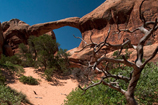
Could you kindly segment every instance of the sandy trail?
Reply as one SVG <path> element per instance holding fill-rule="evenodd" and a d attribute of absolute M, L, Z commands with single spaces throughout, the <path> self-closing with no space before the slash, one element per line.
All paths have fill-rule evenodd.
<path fill-rule="evenodd" d="M 52 82 L 48 82 L 44 79 L 36 72 L 34 68 L 28 67 L 29 68 L 25 68 L 24 67 L 25 71 L 24 75 L 27 76 L 31 76 L 37 79 L 40 79 L 40 84 L 38 85 L 26 85 L 22 83 L 17 80 L 16 79 L 14 83 L 10 83 L 7 85 L 14 89 L 25 94 L 26 95 L 28 100 L 35 105 L 61 105 L 64 101 L 66 99 L 66 95 L 68 95 L 71 91 L 77 87 L 77 83 L 70 79 L 57 79 L 58 83 L 59 84 L 56 84 Z M 35 90 L 36 94 L 34 92 Z"/>

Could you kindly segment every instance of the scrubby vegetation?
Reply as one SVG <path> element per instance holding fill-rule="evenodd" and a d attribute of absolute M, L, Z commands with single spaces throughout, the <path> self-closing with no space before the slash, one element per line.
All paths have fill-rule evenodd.
<path fill-rule="evenodd" d="M 43 35 L 38 37 L 32 36 L 30 36 L 28 40 L 28 45 L 26 45 L 22 43 L 19 46 L 19 53 L 11 57 L 7 57 L 3 55 L 1 56 L 0 63 L 0 68 L 4 68 L 8 70 L 8 72 L 14 73 L 12 72 L 19 74 L 24 72 L 23 67 L 31 67 L 40 68 L 44 73 L 46 77 L 46 79 L 50 81 L 54 73 L 56 73 L 65 74 L 69 72 L 69 68 L 68 67 L 69 63 L 68 58 L 69 54 L 66 53 L 67 50 L 64 49 L 64 50 L 60 48 L 58 51 L 59 44 L 55 41 L 57 40 L 53 40 L 51 36 L 47 35 Z"/>
<path fill-rule="evenodd" d="M 7 57 L 3 55 L 1 55 L 0 64 L 0 104 L 5 105 L 21 105 L 21 103 L 29 103 L 25 98 L 25 96 L 21 93 L 19 93 L 13 90 L 6 86 L 5 87 L 6 77 L 5 75 L 12 76 L 14 77 L 14 73 L 15 74 L 21 77 L 18 79 L 25 84 L 34 85 L 38 85 L 38 80 L 30 76 L 23 76 L 24 71 L 23 67 L 34 67 L 39 69 L 40 68 L 45 75 L 46 79 L 47 80 L 51 81 L 51 79 L 54 73 L 58 73 L 63 74 L 68 73 L 68 65 L 69 65 L 68 61 L 68 57 L 69 55 L 65 52 L 68 50 L 59 49 L 59 52 L 58 50 L 59 44 L 55 42 L 57 41 L 55 40 L 53 40 L 51 36 L 45 35 L 39 37 L 31 36 L 28 40 L 28 44 L 26 45 L 25 46 L 22 42 L 19 46 L 19 53 L 11 57 Z M 3 75 L 5 74 L 1 72 L 1 68 L 7 74 Z"/>
<path fill-rule="evenodd" d="M 18 79 L 21 80 L 19 81 L 25 84 L 34 85 L 38 85 L 38 81 L 36 79 L 31 76 L 22 76 Z"/>
<path fill-rule="evenodd" d="M 24 73 L 24 70 L 22 66 L 18 64 L 22 63 L 21 62 L 21 61 L 17 56 L 7 57 L 3 55 L 1 55 L 0 64 L 0 68 L 6 69 L 4 70 L 12 74 L 13 73 L 18 74 L 16 75 L 21 75 L 19 74 Z"/>
<path fill-rule="evenodd" d="M 82 89 L 77 88 L 70 93 L 67 97 L 67 100 L 65 100 L 65 105 L 124 105 L 128 104 L 126 102 L 125 96 L 121 94 L 121 93 L 106 86 L 102 84 L 101 84 L 87 90 L 85 94 L 83 95 L 81 95 L 85 92 L 81 90 Z M 150 105 L 153 104 L 154 102 L 158 102 L 158 98 L 157 100 L 158 94 L 158 82 L 157 84 L 158 78 L 158 64 L 148 63 L 142 72 L 142 74 L 140 80 L 137 85 L 135 93 L 135 97 L 139 105 L 140 104 Z M 126 75 L 132 68 L 124 66 L 123 72 L 122 76 L 124 74 Z M 120 81 L 121 88 L 125 89 L 127 88 L 127 84 L 123 81 L 120 80 L 119 83 Z M 120 70 L 119 69 L 119 68 L 109 71 L 111 72 L 115 72 L 116 75 Z M 109 81 L 111 80 L 106 80 Z"/>
<path fill-rule="evenodd" d="M 20 51 L 20 52 L 17 56 L 19 57 L 22 62 L 21 63 L 22 66 L 27 66 L 32 67 L 39 68 L 43 70 L 47 80 L 51 80 L 51 76 L 52 77 L 54 73 L 67 73 L 69 71 L 68 68 L 68 56 L 70 55 L 65 52 L 68 50 L 59 49 L 58 53 L 57 51 L 59 46 L 58 42 L 57 44 L 55 39 L 54 41 L 51 36 L 45 35 L 43 35 L 38 37 L 32 36 L 31 35 L 29 39 L 28 40 L 28 46 L 24 45 L 23 43 L 19 45 Z"/>
<path fill-rule="evenodd" d="M 4 84 L 6 81 L 6 79 L 5 75 L 2 74 L 1 69 L 0 71 L 0 85 Z"/>
<path fill-rule="evenodd" d="M 3 105 L 21 105 L 21 103 L 26 104 L 26 103 L 32 105 L 26 98 L 26 96 L 21 93 L 19 93 L 12 89 L 4 85 L 0 85 L 0 104 Z"/>
<path fill-rule="evenodd" d="M 13 72 L 18 74 L 18 75 L 24 72 L 23 67 L 34 67 L 38 69 L 40 68 L 43 72 L 45 75 L 46 79 L 50 81 L 54 73 L 55 73 L 65 74 L 69 72 L 68 64 L 69 66 L 68 57 L 70 55 L 65 52 L 68 50 L 64 49 L 64 50 L 60 48 L 58 51 L 59 44 L 55 41 L 57 40 L 53 40 L 51 36 L 47 35 L 43 35 L 38 37 L 32 36 L 30 36 L 28 40 L 28 45 L 26 45 L 22 43 L 19 46 L 19 53 L 11 57 L 7 57 L 3 55 L 1 56 L 0 63 L 0 67 L 3 68 L 7 69 L 8 71 L 13 73 Z"/>
<path fill-rule="evenodd" d="M 3 105 L 21 105 L 21 103 L 26 104 L 26 103 L 32 105 L 28 100 L 27 100 L 25 95 L 21 93 L 19 93 L 16 91 L 5 85 L 6 79 L 5 75 L 3 74 L 1 70 L 0 71 L 0 104 Z M 4 66 L 7 67 L 7 65 Z"/>

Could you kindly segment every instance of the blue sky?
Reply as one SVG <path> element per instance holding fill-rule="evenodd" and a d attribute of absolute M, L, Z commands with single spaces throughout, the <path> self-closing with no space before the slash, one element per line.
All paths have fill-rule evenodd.
<path fill-rule="evenodd" d="M 47 22 L 54 21 L 70 17 L 81 17 L 85 15 L 93 10 L 105 1 L 106 0 L 0 0 L 0 22 L 8 21 L 11 19 L 16 18 L 21 20 L 25 22 L 30 25 Z M 79 45 L 80 41 L 79 39 L 75 39 L 73 36 L 73 34 L 77 36 L 81 36 L 81 34 L 79 30 L 78 29 L 66 26 L 67 27 L 64 27 L 54 30 L 57 40 L 60 44 L 60 47 L 64 49 L 68 49 L 68 50 L 76 47 Z"/>

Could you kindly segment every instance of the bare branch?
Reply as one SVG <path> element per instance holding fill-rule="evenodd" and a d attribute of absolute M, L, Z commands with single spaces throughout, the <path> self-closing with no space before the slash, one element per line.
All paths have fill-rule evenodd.
<path fill-rule="evenodd" d="M 139 41 L 137 46 L 132 45 L 130 40 L 128 38 L 124 39 L 123 43 L 114 45 L 107 42 L 108 39 L 110 34 L 111 29 L 111 25 L 108 31 L 107 35 L 104 41 L 98 44 L 94 43 L 92 39 L 93 32 L 90 36 L 90 40 L 91 44 L 88 44 L 84 42 L 86 45 L 81 51 L 87 47 L 88 46 L 90 46 L 90 48 L 93 48 L 93 55 L 92 55 L 95 59 L 95 61 L 91 62 L 92 60 L 89 62 L 88 68 L 91 68 L 92 70 L 96 70 L 100 72 L 104 73 L 104 75 L 98 83 L 94 83 L 84 89 L 79 86 L 79 88 L 83 90 L 85 92 L 82 94 L 85 94 L 86 90 L 87 90 L 92 87 L 98 85 L 102 83 L 105 85 L 109 86 L 109 87 L 118 91 L 125 95 L 125 96 L 128 102 L 129 101 L 128 98 L 129 98 L 135 101 L 134 96 L 134 91 L 141 74 L 141 72 L 145 66 L 149 61 L 155 57 L 158 51 L 158 45 L 157 47 L 151 56 L 143 63 L 142 62 L 144 51 L 143 46 L 144 48 L 145 43 L 149 38 L 158 28 L 158 23 L 156 18 L 155 21 L 152 21 L 146 22 L 144 15 L 141 10 L 142 8 L 142 6 L 145 1 L 146 0 L 142 0 L 142 1 L 139 7 L 139 11 L 140 19 L 143 23 L 143 25 L 136 28 L 137 29 L 132 30 L 126 29 L 128 27 L 125 27 L 125 29 L 120 29 L 119 26 L 118 16 L 116 17 L 117 19 L 116 23 L 117 25 L 117 34 L 119 34 L 122 32 L 134 33 L 135 32 L 139 30 L 140 31 L 145 35 L 139 40 Z M 137 52 L 137 58 L 135 61 L 135 63 L 133 63 L 127 60 L 124 55 L 122 55 L 122 59 L 108 58 L 106 55 L 108 51 L 105 52 L 100 58 L 96 57 L 96 54 L 100 51 L 102 50 L 111 48 L 119 51 L 117 57 L 121 55 L 122 51 L 125 47 L 126 46 L 129 48 L 134 48 Z M 114 63 L 119 64 L 121 63 L 133 68 L 133 70 L 129 73 L 129 77 L 118 74 L 118 75 L 110 73 L 108 70 L 109 70 L 109 64 L 111 64 L 111 62 Z M 122 80 L 128 83 L 129 83 L 128 86 L 127 91 L 126 91 L 120 87 L 118 81 L 116 80 Z M 110 79 L 108 78 L 112 78 L 112 80 L 107 82 L 106 83 L 106 79 Z M 102 63 L 104 63 L 107 65 L 102 65 Z M 136 105 L 136 102 L 132 102 L 135 103 Z M 83 40 L 82 37 L 81 40 Z M 100 66 L 101 64 L 101 68 Z"/>
<path fill-rule="evenodd" d="M 106 46 L 108 46 L 116 50 L 119 49 L 123 48 L 124 46 L 129 45 L 129 47 L 134 48 L 134 49 L 136 48 L 132 45 L 130 40 L 128 38 L 127 40 L 122 43 L 123 44 L 112 45 L 108 43 L 106 43 Z"/>
<path fill-rule="evenodd" d="M 130 33 L 132 33 L 140 29 L 137 28 L 131 31 L 128 29 L 120 29 L 120 33 L 122 31 Z"/>
<path fill-rule="evenodd" d="M 101 70 L 100 70 L 97 66 L 96 69 L 96 70 L 100 72 L 104 72 Z"/>
<path fill-rule="evenodd" d="M 92 40 L 93 31 L 90 36 L 90 40 L 92 44 L 94 44 Z"/>
<path fill-rule="evenodd" d="M 108 86 L 112 88 L 113 89 L 114 89 L 122 93 L 123 94 L 127 93 L 126 92 L 126 91 L 117 86 L 114 86 L 109 83 L 108 83 L 103 80 L 102 81 L 103 84 Z"/>
<path fill-rule="evenodd" d="M 156 26 L 155 29 L 156 31 L 158 28 L 158 26 Z"/>
<path fill-rule="evenodd" d="M 94 63 L 93 70 L 95 70 L 98 64 L 103 61 L 111 62 L 116 63 L 122 63 L 126 64 L 126 65 L 131 67 L 135 67 L 135 64 L 126 60 L 124 56 L 122 61 L 122 59 L 116 59 L 110 58 L 102 57 L 100 58 Z"/>
<path fill-rule="evenodd" d="M 147 34 L 149 31 L 142 26 L 138 28 L 142 33 Z"/>
<path fill-rule="evenodd" d="M 143 4 L 145 0 L 143 0 L 140 5 L 139 8 L 139 12 L 140 18 L 143 23 L 147 22 L 146 21 L 143 14 L 141 10 Z"/>
<path fill-rule="evenodd" d="M 87 45 L 87 42 L 82 39 L 81 37 L 77 37 L 74 35 L 73 34 L 74 37 L 81 40 Z"/>
<path fill-rule="evenodd" d="M 122 75 L 117 75 L 107 74 L 103 77 L 104 79 L 107 78 L 111 77 L 117 79 L 115 80 L 121 79 L 119 80 L 124 80 L 127 84 L 130 80 L 131 79 L 127 77 Z"/>
<path fill-rule="evenodd" d="M 91 44 L 87 44 L 88 43 L 81 38 L 82 37 L 77 37 L 74 35 L 72 35 L 76 38 L 80 39 L 86 44 L 82 49 L 78 51 L 75 51 L 75 53 L 81 52 L 82 51 L 89 46 L 92 48 L 98 44 L 93 43 L 92 38 L 91 40 L 91 36 L 94 34 L 91 34 L 90 39 L 92 43 Z"/>
<path fill-rule="evenodd" d="M 81 52 L 82 51 L 89 46 L 95 46 L 93 44 L 89 44 L 85 46 L 80 50 L 79 51 L 75 51 L 75 53 Z"/>
<path fill-rule="evenodd" d="M 123 80 L 128 83 L 130 80 L 131 79 L 127 77 L 122 75 L 114 75 L 109 72 L 108 71 L 107 69 L 109 62 L 108 63 L 106 66 L 106 70 L 102 69 L 100 70 L 104 73 L 105 77 L 104 75 L 103 79 L 111 77 L 116 79 L 116 80 L 120 79 Z"/>
<path fill-rule="evenodd" d="M 145 23 L 146 26 L 152 24 L 154 25 L 155 23 L 155 21 L 150 21 Z"/>
<path fill-rule="evenodd" d="M 86 91 L 90 88 L 98 85 L 102 83 L 102 80 L 101 80 L 97 83 L 95 83 L 89 86 L 84 89 L 79 85 L 78 87 L 82 90 L 85 92 L 81 95 L 85 94 Z"/>
<path fill-rule="evenodd" d="M 98 53 L 106 44 L 106 42 L 110 34 L 111 26 L 112 25 L 110 25 L 107 36 L 106 37 L 104 41 L 105 42 L 102 42 L 95 47 L 100 47 L 94 52 L 95 54 Z M 101 46 L 101 44 L 102 44 L 102 45 Z"/>
<path fill-rule="evenodd" d="M 137 56 L 136 63 L 137 67 L 141 67 L 143 65 L 142 61 L 143 57 L 143 47 L 146 41 L 147 40 L 148 40 L 151 35 L 152 35 L 155 30 L 155 28 L 157 24 L 157 19 L 155 19 L 155 23 L 152 29 L 148 30 L 150 31 L 147 30 L 143 27 L 140 28 L 140 32 L 141 31 L 145 34 L 140 40 L 137 47 Z"/>
<path fill-rule="evenodd" d="M 110 34 L 111 29 L 111 25 L 110 25 L 107 36 L 106 37 L 104 41 L 105 44 Z"/>

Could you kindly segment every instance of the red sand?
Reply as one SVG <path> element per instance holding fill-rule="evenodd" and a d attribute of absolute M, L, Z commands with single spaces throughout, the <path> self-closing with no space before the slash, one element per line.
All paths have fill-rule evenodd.
<path fill-rule="evenodd" d="M 22 83 L 17 80 L 16 79 L 15 83 L 10 83 L 7 85 L 14 89 L 25 94 L 26 95 L 28 100 L 35 105 L 61 105 L 64 101 L 66 99 L 66 95 L 68 95 L 71 91 L 77 87 L 77 83 L 70 79 L 58 79 L 56 80 L 60 83 L 59 84 L 55 84 L 52 82 L 48 82 L 44 79 L 37 73 L 36 73 L 34 68 L 28 67 L 29 68 L 24 68 L 26 73 L 23 74 L 26 76 L 31 76 L 37 79 L 40 79 L 40 84 L 38 85 L 26 85 Z M 37 95 L 33 92 L 35 91 L 37 94 Z"/>

